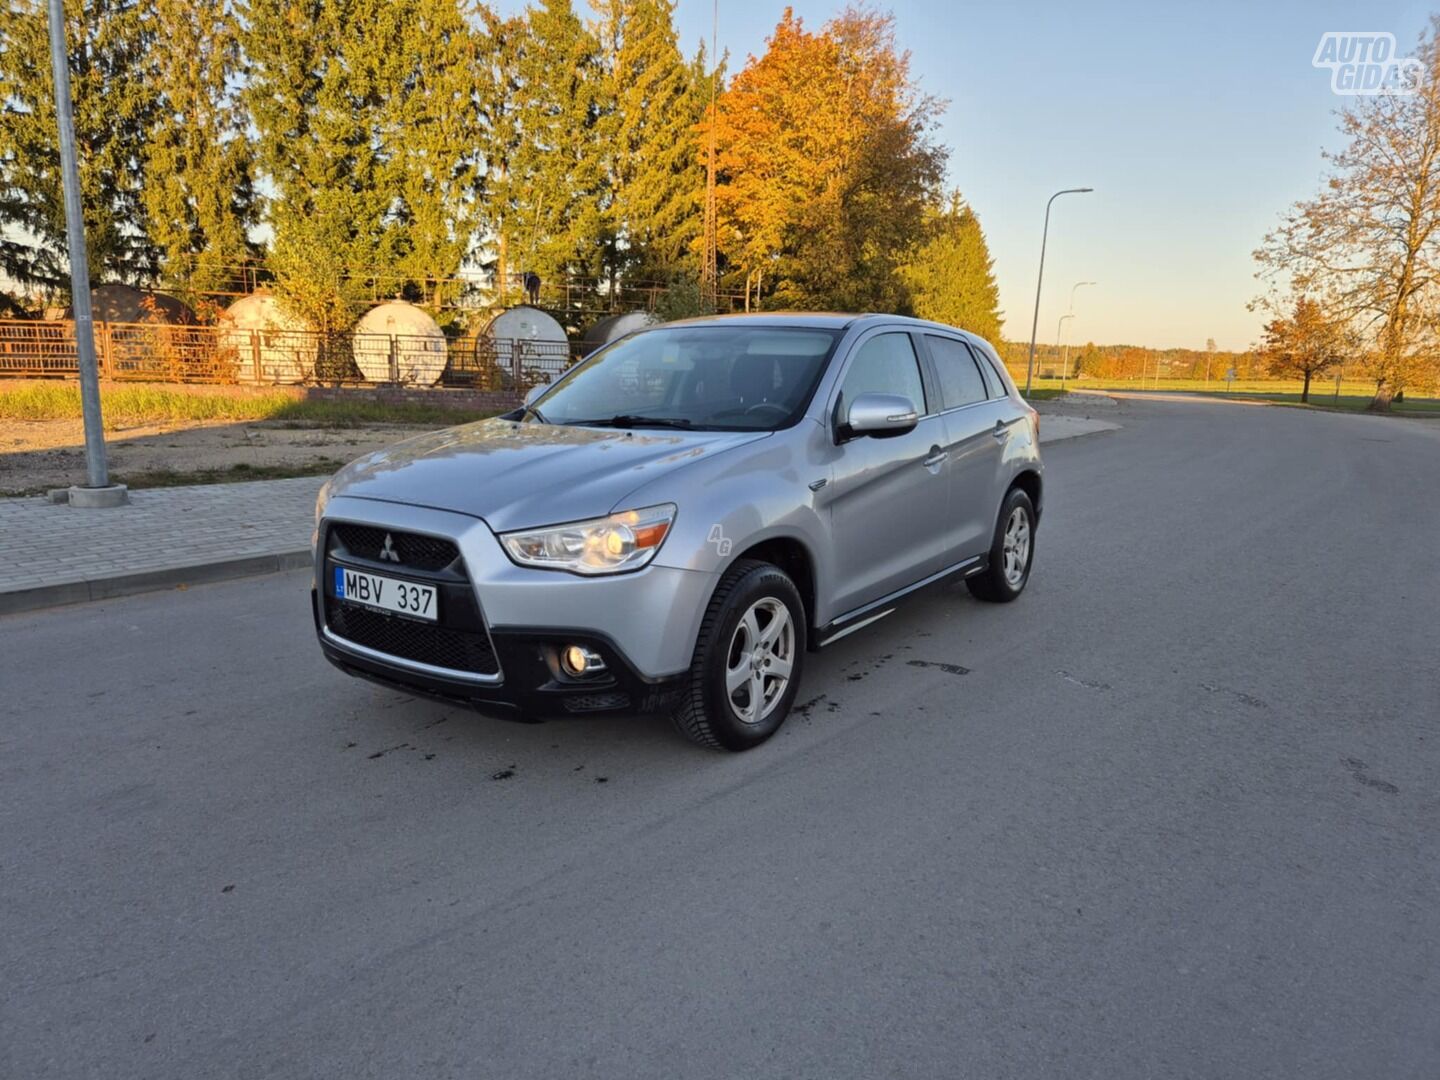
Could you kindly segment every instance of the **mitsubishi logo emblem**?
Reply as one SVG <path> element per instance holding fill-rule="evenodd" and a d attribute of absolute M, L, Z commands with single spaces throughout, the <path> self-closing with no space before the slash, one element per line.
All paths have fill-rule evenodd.
<path fill-rule="evenodd" d="M 385 536 L 384 543 L 379 554 L 380 559 L 399 563 L 401 560 L 394 547 L 393 538 L 388 531 Z"/>

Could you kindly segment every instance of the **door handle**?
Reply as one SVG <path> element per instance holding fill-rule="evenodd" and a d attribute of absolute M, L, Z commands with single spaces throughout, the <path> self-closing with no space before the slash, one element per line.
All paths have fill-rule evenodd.
<path fill-rule="evenodd" d="M 943 450 L 937 445 L 931 447 L 929 456 L 923 460 L 922 465 L 927 468 L 932 468 L 941 464 L 948 458 L 948 451 Z"/>
<path fill-rule="evenodd" d="M 1005 421 L 997 419 L 996 423 L 992 431 L 992 435 L 997 439 L 1004 439 L 1008 433 L 1008 425 Z"/>

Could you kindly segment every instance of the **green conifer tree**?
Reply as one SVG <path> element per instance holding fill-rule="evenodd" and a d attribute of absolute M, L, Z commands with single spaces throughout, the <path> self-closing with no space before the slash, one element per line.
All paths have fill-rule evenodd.
<path fill-rule="evenodd" d="M 917 316 L 966 329 L 994 343 L 1000 342 L 1001 324 L 998 289 L 993 272 L 993 264 L 980 222 L 968 204 L 955 191 L 943 207 L 933 208 L 926 215 L 925 236 L 899 271 L 902 280 L 909 291 L 911 307 Z"/>
<path fill-rule="evenodd" d="M 148 0 L 66 0 L 66 29 L 81 192 L 92 281 L 119 280 L 141 284 L 152 279 L 160 256 L 150 237 L 142 192 L 145 178 L 145 141 L 152 130 L 159 99 L 149 52 L 156 28 Z M 10 0 L 0 23 L 0 228 L 0 270 L 22 284 L 57 290 L 68 290 L 68 260 L 46 5 L 40 0 Z"/>
<path fill-rule="evenodd" d="M 380 179 L 388 196 L 387 221 L 399 230 L 396 281 L 416 292 L 420 300 L 434 307 L 457 297 L 453 279 L 472 250 L 479 219 L 476 188 L 480 167 L 480 98 L 487 86 L 479 59 L 481 40 L 455 0 L 397 0 L 388 9 L 382 39 L 398 41 L 393 65 L 385 71 L 378 134 L 383 162 Z"/>
<path fill-rule="evenodd" d="M 253 253 L 248 231 L 256 221 L 257 198 L 251 175 L 252 157 L 236 83 L 241 62 L 237 23 L 225 0 L 155 0 L 157 17 L 165 32 L 157 37 L 153 47 L 157 84 L 163 96 L 145 151 L 144 201 L 154 242 L 164 251 L 163 281 L 194 305 L 208 291 L 237 289 L 245 282 L 239 268 Z"/>
<path fill-rule="evenodd" d="M 606 137 L 613 202 L 611 210 L 612 227 L 623 246 L 623 267 L 635 280 L 670 281 L 684 270 L 696 268 L 693 247 L 701 231 L 700 209 L 705 178 L 696 129 L 708 106 L 709 84 L 702 50 L 697 64 L 686 63 L 673 21 L 675 0 L 610 0 L 606 23 L 616 28 L 606 39 L 613 111 Z"/>
<path fill-rule="evenodd" d="M 383 0 L 251 0 L 242 8 L 243 44 L 250 69 L 244 96 L 258 134 L 257 159 L 274 192 L 266 215 L 274 235 L 269 261 L 281 301 L 323 333 L 343 332 L 355 321 L 372 289 L 371 277 L 394 263 L 397 254 L 396 231 L 386 224 L 388 203 L 376 130 L 384 83 L 381 74 L 385 50 L 396 45 L 381 38 Z"/>
<path fill-rule="evenodd" d="M 511 278 L 517 272 L 508 251 L 510 224 L 512 218 L 508 182 L 510 163 L 521 141 L 518 118 L 519 98 L 518 75 L 520 51 L 529 32 L 524 16 L 503 17 L 484 5 L 479 8 L 479 41 L 474 72 L 478 132 L 479 168 L 475 181 L 475 194 L 484 242 L 475 259 L 478 266 L 491 272 L 498 287 L 496 298 L 508 303 L 513 295 Z"/>
<path fill-rule="evenodd" d="M 275 233 L 270 262 L 281 298 L 320 330 L 345 330 L 372 296 L 406 296 L 435 306 L 454 296 L 454 284 L 436 287 L 456 275 L 474 244 L 477 221 L 477 178 L 480 165 L 483 77 L 479 37 L 457 0 L 250 0 L 245 12 L 245 49 L 251 67 L 245 96 L 259 133 L 259 163 L 275 189 L 268 217 Z"/>
<path fill-rule="evenodd" d="M 543 0 L 526 11 L 528 31 L 515 50 L 513 76 L 515 102 L 512 121 L 519 137 L 511 144 L 503 175 L 495 181 L 508 273 L 535 272 L 545 281 L 557 283 L 572 275 L 594 279 L 603 273 L 606 253 L 605 236 L 608 195 L 600 142 L 605 81 L 597 37 L 576 14 L 569 0 Z"/>

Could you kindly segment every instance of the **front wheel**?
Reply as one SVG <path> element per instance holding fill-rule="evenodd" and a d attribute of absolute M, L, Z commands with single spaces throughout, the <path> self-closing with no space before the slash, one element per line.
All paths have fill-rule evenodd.
<path fill-rule="evenodd" d="M 790 577 L 773 564 L 741 559 L 724 575 L 711 600 L 700 629 L 685 695 L 673 716 L 676 728 L 692 742 L 714 749 L 741 751 L 759 745 L 775 733 L 784 721 L 796 696 L 805 653 L 806 621 L 800 596 Z"/>
<path fill-rule="evenodd" d="M 972 595 L 983 601 L 1001 603 L 1013 601 L 1020 595 L 1028 581 L 1034 554 L 1035 516 L 1033 505 L 1028 495 L 1020 488 L 1009 490 L 1000 510 L 985 572 L 965 580 Z"/>

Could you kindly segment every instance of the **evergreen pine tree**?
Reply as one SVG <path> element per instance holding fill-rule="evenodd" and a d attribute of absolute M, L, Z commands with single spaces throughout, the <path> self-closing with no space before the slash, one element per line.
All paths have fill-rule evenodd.
<path fill-rule="evenodd" d="M 372 295 L 404 295 L 436 306 L 453 297 L 453 284 L 437 295 L 435 283 L 455 277 L 473 246 L 478 219 L 477 179 L 481 162 L 484 76 L 479 37 L 456 0 L 248 0 L 245 46 L 251 69 L 245 95 L 259 133 L 259 161 L 275 190 L 268 218 L 275 232 L 270 261 L 282 299 L 321 330 L 345 330 Z"/>
<path fill-rule="evenodd" d="M 65 0 L 66 29 L 80 184 L 92 282 L 114 279 L 142 284 L 152 278 L 158 266 L 158 252 L 150 238 L 142 193 L 145 175 L 145 142 L 153 127 L 159 99 L 149 52 L 156 28 L 148 0 Z M 68 259 L 46 4 L 38 0 L 9 0 L 0 27 L 0 223 L 6 230 L 0 242 L 0 269 L 21 284 L 68 290 Z"/>
<path fill-rule="evenodd" d="M 993 271 L 993 264 L 980 222 L 956 191 L 942 208 L 932 208 L 927 215 L 924 237 L 899 272 L 910 295 L 910 304 L 916 316 L 964 328 L 994 343 L 1000 341 L 1001 325 L 998 288 Z"/>
<path fill-rule="evenodd" d="M 381 38 L 383 0 L 250 0 L 242 10 L 243 43 L 250 70 L 244 97 L 258 133 L 258 163 L 274 189 L 267 218 L 275 236 L 269 259 L 281 301 L 321 332 L 344 331 L 353 323 L 370 291 L 370 277 L 393 263 L 397 253 L 396 232 L 385 221 L 388 205 L 376 132 L 385 50 L 396 45 Z"/>
<path fill-rule="evenodd" d="M 474 186 L 480 224 L 486 241 L 476 256 L 477 265 L 491 272 L 497 285 L 497 298 L 507 302 L 514 293 L 512 279 L 517 271 L 508 251 L 511 211 L 509 185 L 510 163 L 522 139 L 519 126 L 519 56 L 527 35 L 527 24 L 524 16 L 502 17 L 483 4 L 479 9 L 480 25 L 474 74 L 479 167 Z"/>
<path fill-rule="evenodd" d="M 697 65 L 687 63 L 680 49 L 673 19 L 675 0 L 612 0 L 611 13 L 619 33 L 609 40 L 613 111 L 607 139 L 613 195 L 612 220 L 623 245 L 625 267 L 635 280 L 668 281 L 695 262 L 692 249 L 701 231 L 700 209 L 705 179 L 696 128 L 709 102 L 709 83 L 702 52 Z"/>
<path fill-rule="evenodd" d="M 145 151 L 145 184 L 143 195 L 153 240 L 164 252 L 163 280 L 193 304 L 207 291 L 234 289 L 244 284 L 239 269 L 252 253 L 248 230 L 256 221 L 257 197 L 251 177 L 252 155 L 236 85 L 241 59 L 236 21 L 225 0 L 155 0 L 158 20 L 165 32 L 154 43 L 155 76 L 163 97 Z"/>
<path fill-rule="evenodd" d="M 600 141 L 604 80 L 598 39 L 574 12 L 570 0 L 543 0 L 525 12 L 528 31 L 515 50 L 513 76 L 515 99 L 513 123 L 518 136 L 510 147 L 502 178 L 495 180 L 508 273 L 537 272 L 545 282 L 559 283 L 570 274 L 592 279 L 604 272 L 606 219 L 608 202 Z"/>
<path fill-rule="evenodd" d="M 437 290 L 434 283 L 454 278 L 471 250 L 478 222 L 476 184 L 479 173 L 479 100 L 486 82 L 477 79 L 479 39 L 455 0 L 396 0 L 388 7 L 380 38 L 397 42 L 383 75 L 377 133 L 382 163 L 380 180 L 387 195 L 386 221 L 396 236 L 395 285 L 415 290 L 418 299 L 434 306 L 454 298 L 457 291 L 452 283 Z"/>

